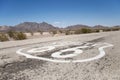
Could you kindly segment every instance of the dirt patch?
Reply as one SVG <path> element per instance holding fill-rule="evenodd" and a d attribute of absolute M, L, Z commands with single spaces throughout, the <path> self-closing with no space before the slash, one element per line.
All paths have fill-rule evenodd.
<path fill-rule="evenodd" d="M 93 43 L 100 42 L 104 40 L 104 37 L 100 37 L 102 38 L 98 38 L 87 42 Z"/>
<path fill-rule="evenodd" d="M 21 71 L 25 71 L 23 70 L 30 69 L 31 70 L 32 68 L 32 70 L 42 67 L 44 63 L 45 64 L 47 62 L 33 59 L 27 59 L 21 62 L 7 63 L 9 64 L 4 65 L 4 67 L 0 68 L 0 76 L 1 76 L 0 80 L 11 80 L 9 79 L 13 80 L 13 76 L 15 76 L 12 74 L 16 74 L 20 72 Z M 24 80 L 24 78 L 20 78 L 23 80 Z M 24 76 L 23 75 L 23 77 L 24 77 Z M 18 80 L 18 79 L 17 78 L 17 80 Z M 19 80 L 20 80 L 20 79 L 19 78 Z"/>

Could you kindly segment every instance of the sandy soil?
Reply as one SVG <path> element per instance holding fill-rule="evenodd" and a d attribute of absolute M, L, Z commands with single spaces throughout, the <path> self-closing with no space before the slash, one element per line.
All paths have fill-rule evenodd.
<path fill-rule="evenodd" d="M 0 80 L 120 80 L 120 35 L 119 37 L 120 31 L 116 31 L 114 32 L 110 32 L 96 33 L 77 35 L 71 35 L 67 36 L 53 37 L 43 38 L 31 39 L 20 41 L 14 41 L 4 42 L 0 43 Z M 51 53 L 70 48 L 74 48 L 73 47 L 86 45 L 86 43 L 98 44 L 99 43 L 103 43 L 105 42 L 114 45 L 113 47 L 106 48 L 105 51 L 106 54 L 102 58 L 91 61 L 85 62 L 81 62 L 75 63 L 71 62 L 67 63 L 56 63 L 48 61 L 35 59 L 27 58 L 24 56 L 17 54 L 16 55 L 16 51 L 22 48 L 29 48 L 22 51 L 28 54 L 27 51 L 27 50 L 39 47 L 51 46 L 65 44 L 61 46 L 60 46 L 55 49 L 51 51 L 46 51 L 42 53 L 32 54 L 33 55 L 39 57 L 51 58 Z M 57 59 L 60 60 L 72 60 L 89 58 L 95 56 L 99 54 L 98 47 L 100 47 L 101 46 L 97 46 L 93 47 L 90 47 L 82 50 L 85 52 L 79 55 L 71 58 L 63 59 Z M 71 53 L 69 52 L 70 53 L 65 53 L 67 54 Z"/>

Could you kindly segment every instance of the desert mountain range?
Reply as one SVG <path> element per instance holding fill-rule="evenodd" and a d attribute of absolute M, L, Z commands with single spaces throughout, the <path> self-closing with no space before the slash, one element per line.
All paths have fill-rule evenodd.
<path fill-rule="evenodd" d="M 113 27 L 99 25 L 93 26 L 84 25 L 80 24 L 68 26 L 64 28 L 62 28 L 56 27 L 46 22 L 39 23 L 35 22 L 24 22 L 17 25 L 13 26 L 0 26 L 0 32 L 5 32 L 10 30 L 21 31 L 25 32 L 26 31 L 34 31 L 32 32 L 37 31 L 49 31 L 53 30 L 66 29 L 74 30 L 82 28 L 98 29 L 115 28 L 120 28 L 119 24 L 118 26 L 111 26 Z"/>

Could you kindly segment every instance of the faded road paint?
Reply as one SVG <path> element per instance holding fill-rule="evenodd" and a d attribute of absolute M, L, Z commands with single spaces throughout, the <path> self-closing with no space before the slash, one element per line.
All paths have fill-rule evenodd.
<path fill-rule="evenodd" d="M 72 63 L 81 62 L 86 62 L 95 60 L 103 57 L 105 54 L 104 48 L 110 47 L 114 45 L 107 43 L 102 43 L 102 44 L 106 45 L 98 48 L 99 52 L 99 54 L 97 56 L 90 58 L 78 60 L 61 60 L 53 59 L 42 57 L 33 56 L 33 55 L 21 52 L 25 49 L 27 48 L 23 48 L 16 51 L 17 54 L 25 56 L 27 58 L 37 59 L 42 60 L 53 62 L 65 63 L 74 62 Z M 89 47 L 85 45 L 86 46 L 82 46 L 71 48 L 70 48 L 56 52 L 51 55 L 53 57 L 64 58 L 76 56 L 82 53 L 83 51 L 80 49 L 78 51 L 78 48 L 84 48 Z M 50 46 L 48 47 L 36 48 L 35 50 L 35 48 L 27 51 L 31 53 L 33 52 L 33 53 L 46 51 L 46 50 L 51 50 L 55 49 L 55 46 Z M 62 52 L 68 51 L 70 51 L 68 50 L 73 51 L 75 52 L 72 54 L 70 54 L 62 56 L 59 54 L 62 54 Z M 93 44 L 93 46 L 102 45 L 100 44 Z M 45 50 L 41 50 L 43 49 L 47 49 Z M 39 49 L 38 51 L 36 50 Z"/>

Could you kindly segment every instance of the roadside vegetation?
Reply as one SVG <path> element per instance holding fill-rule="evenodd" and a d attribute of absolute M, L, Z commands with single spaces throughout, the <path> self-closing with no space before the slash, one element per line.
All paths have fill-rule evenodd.
<path fill-rule="evenodd" d="M 32 35 L 30 36 L 34 36 L 34 33 L 32 31 L 28 32 Z"/>
<path fill-rule="evenodd" d="M 66 30 L 65 33 L 65 35 L 70 35 L 70 30 Z"/>
<path fill-rule="evenodd" d="M 111 28 L 105 28 L 101 29 L 87 28 L 73 29 L 75 30 L 69 29 L 65 29 L 55 30 L 51 30 L 49 33 L 53 36 L 57 34 L 71 35 L 74 34 L 83 34 L 92 33 L 105 32 L 112 31 L 116 31 L 120 30 L 120 28 L 118 27 L 113 27 Z M 28 35 L 22 32 L 14 31 L 10 30 L 12 31 L 5 32 L 1 32 L 0 35 L 0 42 L 12 40 L 22 40 L 27 39 L 27 36 L 25 35 Z M 38 32 L 42 35 L 44 36 L 43 33 L 44 32 L 40 30 L 36 31 Z M 27 31 L 32 35 L 30 36 L 34 36 L 34 32 L 30 31 Z"/>
<path fill-rule="evenodd" d="M 27 36 L 22 32 L 8 31 L 10 32 L 4 33 L 0 33 L 0 40 L 1 42 L 5 41 L 9 41 L 10 39 L 17 40 L 22 40 L 27 39 Z"/>
<path fill-rule="evenodd" d="M 90 33 L 95 32 L 91 29 L 84 28 L 76 30 L 75 29 L 75 34 L 81 34 L 86 33 Z"/>
<path fill-rule="evenodd" d="M 42 36 L 43 32 L 43 31 L 40 30 L 36 31 L 39 32 Z"/>
<path fill-rule="evenodd" d="M 57 34 L 57 30 L 53 30 L 51 31 L 54 37 L 55 34 Z"/>
<path fill-rule="evenodd" d="M 22 32 L 17 32 L 13 33 L 12 39 L 13 38 L 15 40 L 22 40 L 27 39 L 26 35 Z"/>
<path fill-rule="evenodd" d="M 6 41 L 8 41 L 9 40 L 6 34 L 2 33 L 0 33 L 0 40 L 1 42 Z"/>

